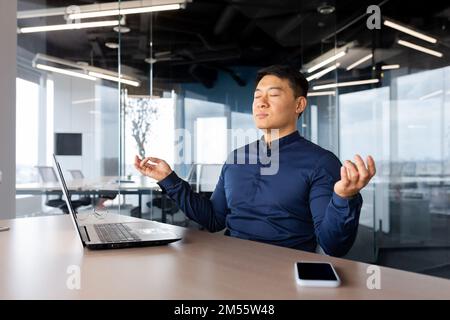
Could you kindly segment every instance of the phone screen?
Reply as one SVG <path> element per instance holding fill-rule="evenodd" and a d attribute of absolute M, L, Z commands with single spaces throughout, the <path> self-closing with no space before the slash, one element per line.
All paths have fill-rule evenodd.
<path fill-rule="evenodd" d="M 326 263 L 307 263 L 297 262 L 297 269 L 298 277 L 303 280 L 317 280 L 336 281 L 337 279 L 330 264 Z"/>

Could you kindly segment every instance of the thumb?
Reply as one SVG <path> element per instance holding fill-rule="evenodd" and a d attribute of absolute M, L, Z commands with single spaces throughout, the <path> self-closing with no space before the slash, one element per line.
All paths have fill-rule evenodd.
<path fill-rule="evenodd" d="M 350 182 L 348 178 L 348 175 L 347 170 L 345 166 L 341 166 L 340 172 L 342 184 L 346 186 Z"/>

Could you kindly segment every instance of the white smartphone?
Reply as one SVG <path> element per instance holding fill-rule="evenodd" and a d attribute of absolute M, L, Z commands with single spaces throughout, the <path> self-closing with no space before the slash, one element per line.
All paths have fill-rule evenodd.
<path fill-rule="evenodd" d="M 301 286 L 310 287 L 338 287 L 341 283 L 340 279 L 332 264 L 325 262 L 315 262 L 301 261 L 295 263 L 295 274 L 297 283 Z"/>

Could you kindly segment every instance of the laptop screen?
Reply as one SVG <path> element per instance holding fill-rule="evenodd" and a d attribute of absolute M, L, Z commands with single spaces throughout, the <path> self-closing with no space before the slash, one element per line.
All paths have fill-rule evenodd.
<path fill-rule="evenodd" d="M 54 163 L 57 171 L 58 180 L 65 198 L 66 203 L 73 222 L 82 243 L 84 243 L 78 225 L 77 218 L 77 214 L 73 208 L 69 191 L 68 191 L 66 183 L 59 163 L 56 158 L 55 154 L 53 154 Z"/>

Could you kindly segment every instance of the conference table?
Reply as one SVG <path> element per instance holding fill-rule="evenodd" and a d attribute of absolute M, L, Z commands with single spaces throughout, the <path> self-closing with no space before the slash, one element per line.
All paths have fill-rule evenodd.
<path fill-rule="evenodd" d="M 91 178 L 77 179 L 66 181 L 68 189 L 71 195 L 81 195 L 90 196 L 94 199 L 102 194 L 109 193 L 118 193 L 122 195 L 138 195 L 138 217 L 142 218 L 142 196 L 146 194 L 151 195 L 155 192 L 161 192 L 161 189 L 154 179 L 142 176 L 129 178 L 125 177 L 109 176 L 104 176 L 96 178 Z M 58 182 L 35 182 L 33 183 L 28 183 L 16 184 L 16 194 L 21 195 L 62 195 L 61 187 Z M 166 217 L 162 216 L 163 222 L 166 222 Z"/>
<path fill-rule="evenodd" d="M 102 221 L 91 215 L 83 217 L 81 224 L 144 221 L 167 228 L 181 236 L 182 240 L 162 246 L 93 251 L 82 246 L 69 215 L 26 218 L 0 221 L 0 226 L 10 226 L 10 231 L 0 232 L 0 299 L 241 299 L 450 299 L 450 280 L 387 268 L 379 267 L 379 287 L 370 285 L 373 268 L 378 268 L 364 263 L 229 237 L 222 234 L 190 229 L 109 213 Z M 339 288 L 311 288 L 297 286 L 294 275 L 294 265 L 295 261 L 324 261 L 333 263 L 342 281 Z"/>

